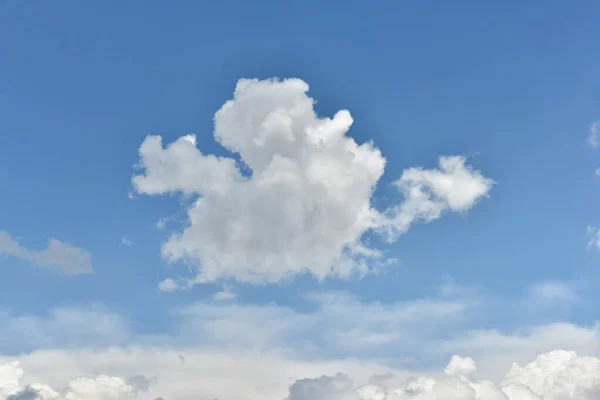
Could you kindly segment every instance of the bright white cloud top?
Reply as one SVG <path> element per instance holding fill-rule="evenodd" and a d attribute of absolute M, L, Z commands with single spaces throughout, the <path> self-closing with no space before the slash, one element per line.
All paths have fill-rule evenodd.
<path fill-rule="evenodd" d="M 388 210 L 389 219 L 383 221 L 382 225 L 390 230 L 390 237 L 394 238 L 399 234 L 406 232 L 413 223 L 419 220 L 427 222 L 440 218 L 445 211 L 465 212 L 472 208 L 479 200 L 487 195 L 494 183 L 491 179 L 485 177 L 478 171 L 474 171 L 465 164 L 466 158 L 459 156 L 446 156 L 440 158 L 439 169 L 426 170 L 422 168 L 411 168 L 403 172 L 402 176 L 394 184 L 404 197 L 404 201 Z"/>
<path fill-rule="evenodd" d="M 592 357 L 578 357 L 576 353 L 563 351 L 555 351 L 538 356 L 535 361 L 522 367 L 515 364 L 499 385 L 487 380 L 478 380 L 475 363 L 472 359 L 454 356 L 444 371 L 444 378 L 436 379 L 424 377 L 407 379 L 399 384 L 387 383 L 386 380 L 356 387 L 348 376 L 341 374 L 331 377 L 324 376 L 320 378 L 298 380 L 291 388 L 287 400 L 511 400 L 591 400 L 600 398 L 600 360 Z"/>
<path fill-rule="evenodd" d="M 13 362 L 5 365 L 0 365 L 0 400 L 107 400 L 111 399 L 127 400 L 136 398 L 137 389 L 120 378 L 103 375 L 94 378 L 82 377 L 77 378 L 68 383 L 68 387 L 56 390 L 47 385 L 36 383 L 24 386 L 19 383 L 23 377 L 24 373 L 18 362 Z"/>
<path fill-rule="evenodd" d="M 138 193 L 152 195 L 181 193 L 198 199 L 187 211 L 189 223 L 181 232 L 174 233 L 163 246 L 162 253 L 170 261 L 184 260 L 199 267 L 196 282 L 210 282 L 224 277 L 254 283 L 276 282 L 308 271 L 319 279 L 329 276 L 346 277 L 364 274 L 384 260 L 381 252 L 364 244 L 364 235 L 371 231 L 383 233 L 392 241 L 418 220 L 429 221 L 440 218 L 445 211 L 465 212 L 488 194 L 494 182 L 467 165 L 464 156 L 441 157 L 439 169 L 409 168 L 395 184 L 405 199 L 382 212 L 374 208 L 371 201 L 377 184 L 384 173 L 386 159 L 373 143 L 358 143 L 347 134 L 353 120 L 348 110 L 339 111 L 331 118 L 318 117 L 314 108 L 315 101 L 307 95 L 310 86 L 300 79 L 270 80 L 242 79 L 237 84 L 233 99 L 225 103 L 214 117 L 216 141 L 240 159 L 203 154 L 197 147 L 195 135 L 184 136 L 164 147 L 160 136 L 148 136 L 139 148 L 141 174 L 132 177 L 133 186 Z M 164 288 L 172 289 L 178 284 L 170 279 Z"/>
<path fill-rule="evenodd" d="M 391 373 L 381 375 L 375 374 L 365 383 L 356 385 L 350 376 L 340 373 L 332 376 L 298 379 L 290 387 L 286 400 L 565 400 L 597 400 L 600 395 L 600 359 L 592 357 L 582 357 L 573 352 L 553 351 L 539 356 L 536 360 L 522 367 L 515 364 L 499 383 L 478 378 L 476 365 L 472 359 L 456 356 L 452 357 L 442 377 L 426 377 L 399 379 Z M 160 379 L 149 379 L 142 376 L 126 379 L 102 375 L 93 378 L 81 377 L 70 380 L 65 387 L 55 388 L 41 383 L 23 384 L 24 372 L 18 361 L 0 365 L 0 400 L 103 400 L 145 398 L 158 398 L 155 384 L 159 384 Z M 201 374 L 193 381 L 185 382 L 178 378 L 179 386 L 167 381 L 160 389 L 168 389 L 169 393 L 159 395 L 163 398 L 206 400 L 212 399 L 211 394 L 206 392 Z M 243 388 L 218 397 L 224 400 L 255 398 L 256 394 L 243 393 Z M 282 399 L 277 390 L 263 390 L 260 397 L 267 400 Z"/>

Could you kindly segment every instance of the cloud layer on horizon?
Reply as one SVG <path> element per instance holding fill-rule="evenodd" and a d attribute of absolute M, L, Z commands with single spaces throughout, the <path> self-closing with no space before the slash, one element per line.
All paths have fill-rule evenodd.
<path fill-rule="evenodd" d="M 0 314 L 0 335 L 3 339 L 0 349 L 0 365 L 20 360 L 20 368 L 28 372 L 15 387 L 5 376 L 0 386 L 11 387 L 11 396 L 29 396 L 20 399 L 57 400 L 71 391 L 70 400 L 96 400 L 115 399 L 106 393 L 122 393 L 122 400 L 135 393 L 138 399 L 195 400 L 246 400 L 250 398 L 281 400 L 287 396 L 289 388 L 296 380 L 301 387 L 303 378 L 336 377 L 339 372 L 348 376 L 334 384 L 346 388 L 342 398 L 326 393 L 310 400 L 404 400 L 390 392 L 405 386 L 423 392 L 412 400 L 431 400 L 430 382 L 440 382 L 439 389 L 458 382 L 452 378 L 440 378 L 439 369 L 453 354 L 467 355 L 478 361 L 478 376 L 500 382 L 513 362 L 523 365 L 542 353 L 557 349 L 570 349 L 583 356 L 600 356 L 600 325 L 584 326 L 552 321 L 507 329 L 473 329 L 477 313 L 488 315 L 496 304 L 474 291 L 452 283 L 444 285 L 426 297 L 391 303 L 365 301 L 343 292 L 325 292 L 309 294 L 305 300 L 312 306 L 302 311 L 275 303 L 245 304 L 228 296 L 228 301 L 207 295 L 206 301 L 174 308 L 165 335 L 140 331 L 135 322 L 99 306 L 55 309 L 43 317 Z M 510 302 L 503 305 L 521 321 L 537 310 L 525 310 L 523 305 L 529 303 L 556 307 L 557 302 L 572 303 L 558 282 L 544 282 L 525 290 L 519 303 Z M 585 387 L 591 381 L 574 379 L 572 372 L 588 368 L 577 362 L 557 363 L 558 380 Z M 483 381 L 478 378 L 461 384 L 458 392 L 473 400 L 470 393 Z M 574 400 L 570 398 L 533 397 L 534 400 Z M 359 390 L 365 399 L 357 398 L 357 388 L 366 384 L 376 385 Z M 427 376 L 422 381 L 407 380 L 410 376 Z M 20 342 L 32 346 L 17 351 Z"/>
<path fill-rule="evenodd" d="M 226 374 L 221 370 L 226 366 L 212 356 L 212 370 L 191 365 L 186 375 L 184 367 L 173 368 L 174 363 L 185 364 L 186 358 L 170 353 L 171 360 L 162 359 L 164 376 L 147 377 L 139 375 L 123 378 L 108 375 L 84 376 L 58 379 L 48 368 L 48 362 L 55 361 L 58 354 L 40 354 L 36 359 L 45 358 L 46 371 L 36 373 L 36 378 L 47 375 L 53 384 L 44 384 L 24 379 L 24 370 L 19 362 L 14 361 L 0 365 L 0 400 L 124 400 L 137 398 L 152 399 L 160 398 L 178 400 L 209 400 L 217 397 L 222 400 L 246 400 L 254 397 L 269 400 L 283 400 L 287 390 L 286 400 L 565 400 L 596 400 L 600 394 L 600 358 L 585 357 L 569 351 L 552 351 L 538 356 L 534 361 L 522 366 L 513 364 L 508 373 L 498 383 L 478 377 L 477 368 L 472 358 L 453 356 L 443 373 L 418 377 L 406 371 L 396 371 L 374 366 L 345 363 L 313 364 L 311 372 L 311 363 L 275 361 L 269 353 L 261 355 L 265 364 L 280 364 L 277 370 L 263 364 L 257 369 L 257 353 L 248 359 L 248 354 L 238 355 L 239 364 Z M 112 358 L 125 357 L 147 358 L 145 365 L 159 363 L 156 352 L 142 354 L 138 350 L 119 355 L 113 352 Z M 361 375 L 357 382 L 349 375 L 341 372 L 321 376 L 318 372 L 342 367 L 352 369 L 355 376 Z M 254 373 L 240 376 L 234 370 L 248 363 L 254 357 Z M 75 355 L 82 362 L 94 354 L 89 353 Z M 303 373 L 311 377 L 304 378 L 293 377 L 289 373 Z M 256 379 L 254 388 L 250 389 L 248 379 Z M 226 382 L 236 380 L 235 388 Z M 95 353 L 95 358 L 99 360 L 103 356 Z M 179 370 L 180 375 L 174 375 L 173 370 Z"/>
<path fill-rule="evenodd" d="M 515 363 L 506 376 L 497 384 L 491 381 L 478 379 L 475 362 L 470 358 L 453 356 L 444 372 L 444 377 L 436 379 L 425 377 L 409 378 L 397 384 L 389 383 L 391 376 L 356 388 L 351 378 L 345 375 L 325 376 L 315 379 L 305 379 L 297 381 L 291 386 L 289 395 L 286 400 L 568 400 L 597 400 L 600 395 L 600 359 L 589 357 L 579 357 L 575 352 L 553 351 L 539 356 L 532 362 L 522 367 Z"/>
<path fill-rule="evenodd" d="M 492 299 L 453 285 L 454 289 L 441 288 L 424 297 L 389 303 L 362 299 L 345 292 L 320 292 L 307 295 L 300 309 L 277 303 L 243 303 L 238 299 L 207 296 L 206 300 L 172 309 L 164 327 L 158 330 L 140 329 L 136 321 L 100 306 L 86 307 L 78 306 L 52 309 L 43 316 L 17 315 L 0 310 L 0 354 L 13 355 L 57 349 L 72 351 L 89 347 L 100 350 L 116 346 L 124 348 L 135 346 L 150 349 L 156 347 L 185 349 L 192 352 L 196 349 L 242 352 L 251 349 L 256 352 L 280 351 L 288 357 L 299 359 L 334 359 L 352 357 L 365 361 L 376 361 L 392 367 L 431 368 L 438 366 L 454 354 L 463 354 L 477 359 L 482 375 L 499 378 L 513 361 L 524 363 L 540 353 L 558 349 L 572 350 L 584 355 L 600 356 L 600 324 L 576 325 L 556 317 L 542 318 L 536 316 L 549 307 L 554 308 L 573 305 L 571 297 L 542 295 L 539 299 L 534 289 L 525 291 L 519 301 L 509 301 L 500 306 L 499 299 Z M 490 326 L 485 317 L 490 314 L 511 316 L 500 330 L 496 322 Z"/>

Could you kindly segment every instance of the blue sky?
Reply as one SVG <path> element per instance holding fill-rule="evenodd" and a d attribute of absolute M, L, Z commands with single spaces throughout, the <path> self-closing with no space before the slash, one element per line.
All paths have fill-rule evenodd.
<path fill-rule="evenodd" d="M 355 299 L 360 309 L 377 303 L 382 311 L 422 299 L 465 302 L 474 306 L 467 316 L 438 322 L 450 332 L 494 330 L 507 335 L 544 324 L 563 323 L 575 328 L 593 330 L 597 319 L 600 254 L 587 227 L 600 226 L 596 202 L 600 195 L 598 151 L 589 141 L 590 128 L 600 117 L 600 59 L 595 38 L 600 37 L 600 6 L 592 1 L 571 5 L 564 2 L 439 3 L 291 2 L 103 2 L 90 5 L 72 1 L 52 2 L 8 2 L 0 6 L 0 175 L 0 229 L 22 247 L 18 254 L 0 239 L 0 318 L 13 322 L 26 315 L 54 333 L 63 322 L 53 311 L 100 309 L 127 325 L 127 334 L 115 336 L 78 331 L 67 337 L 79 346 L 155 343 L 177 346 L 213 344 L 214 331 L 200 333 L 191 340 L 179 330 L 191 322 L 173 311 L 210 304 L 222 311 L 225 307 L 279 308 L 286 315 L 311 315 L 320 321 L 310 332 L 287 331 L 278 346 L 300 349 L 305 341 L 327 349 L 330 315 L 307 295 L 342 293 Z M 193 279 L 207 261 L 198 255 L 196 244 L 186 244 L 181 258 L 172 263 L 160 250 L 170 237 L 183 231 L 192 200 L 173 189 L 151 196 L 132 185 L 132 176 L 151 172 L 133 168 L 141 160 L 138 152 L 147 135 L 160 135 L 165 146 L 193 132 L 200 153 L 239 159 L 213 138 L 215 113 L 232 97 L 239 78 L 298 78 L 309 84 L 317 115 L 332 118 L 338 110 L 349 110 L 354 122 L 346 134 L 360 144 L 372 141 L 387 162 L 368 203 L 381 212 L 404 201 L 392 184 L 413 166 L 436 171 L 440 156 L 463 156 L 469 171 L 494 181 L 465 208 L 446 206 L 444 214 L 428 223 L 417 221 L 393 243 L 386 243 L 375 230 L 365 229 L 363 239 L 396 263 L 379 272 L 347 279 L 329 275 L 321 281 L 308 271 L 270 282 L 249 282 L 232 274 L 183 290 L 161 291 L 158 284 L 166 279 Z M 414 357 L 421 369 L 446 358 L 400 346 L 393 350 L 331 346 L 321 357 L 355 356 L 370 360 L 389 355 Z M 59 264 L 51 253 L 41 253 L 53 237 L 90 255 L 93 273 L 70 273 L 61 267 L 47 268 L 43 264 Z M 0 348 L 0 353 L 9 356 L 42 348 L 67 348 L 69 340 L 40 341 L 18 338 L 19 327 Z M 228 302 L 212 297 L 224 287 L 236 297 Z M 428 340 L 439 340 L 430 326 L 422 328 Z M 191 171 L 194 181 L 206 180 L 206 172 Z M 210 236 L 216 225 L 196 227 Z M 163 218 L 171 218 L 161 230 L 156 223 Z M 398 331 L 395 321 L 383 330 Z M 260 316 L 247 324 L 265 324 Z M 368 327 L 376 333 L 380 326 L 375 322 Z M 214 311 L 201 309 L 202 319 Z M 569 347 L 569 338 L 556 342 Z"/>

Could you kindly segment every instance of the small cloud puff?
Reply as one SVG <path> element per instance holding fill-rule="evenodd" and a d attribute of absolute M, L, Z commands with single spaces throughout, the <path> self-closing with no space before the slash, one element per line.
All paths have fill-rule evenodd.
<path fill-rule="evenodd" d="M 227 285 L 224 285 L 222 290 L 213 294 L 212 298 L 216 301 L 221 301 L 223 302 L 236 300 L 237 296 L 235 292 L 233 292 L 231 287 Z"/>
<path fill-rule="evenodd" d="M 126 236 L 123 236 L 121 240 L 121 245 L 126 247 L 130 247 L 133 246 L 133 242 Z"/>
<path fill-rule="evenodd" d="M 174 279 L 168 278 L 166 279 L 165 279 L 159 283 L 159 289 L 164 292 L 170 292 L 179 289 L 179 285 Z"/>

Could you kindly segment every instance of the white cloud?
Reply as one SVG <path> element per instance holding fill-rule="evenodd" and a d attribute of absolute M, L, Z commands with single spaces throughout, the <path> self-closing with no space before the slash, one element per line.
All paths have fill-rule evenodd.
<path fill-rule="evenodd" d="M 159 283 L 159 289 L 164 292 L 170 292 L 178 289 L 179 285 L 175 280 L 171 278 L 167 278 Z"/>
<path fill-rule="evenodd" d="M 597 148 L 600 144 L 600 121 L 594 121 L 590 126 L 588 132 L 588 142 L 592 147 Z"/>
<path fill-rule="evenodd" d="M 523 367 L 514 365 L 504 379 L 498 384 L 477 378 L 476 364 L 472 359 L 454 356 L 444 371 L 444 377 L 437 379 L 426 377 L 407 379 L 399 384 L 388 384 L 383 382 L 355 387 L 353 381 L 348 376 L 341 374 L 329 377 L 325 376 L 319 378 L 298 380 L 291 387 L 287 400 L 447 400 L 596 400 L 600 394 L 600 359 L 588 357 L 579 357 L 574 352 L 554 351 L 539 356 L 532 362 Z"/>
<path fill-rule="evenodd" d="M 529 318 L 531 310 L 521 310 L 521 306 L 510 303 L 502 310 L 492 303 L 493 311 L 480 299 L 463 293 L 451 297 L 447 294 L 387 304 L 375 301 L 362 301 L 346 293 L 326 292 L 310 295 L 301 310 L 272 303 L 240 304 L 233 301 L 207 301 L 173 310 L 167 327 L 159 335 L 133 331 L 125 318 L 100 307 L 55 308 L 44 316 L 13 316 L 0 312 L 0 353 L 30 351 L 37 348 L 74 348 L 90 346 L 98 348 L 113 345 L 131 345 L 146 346 L 162 344 L 189 348 L 267 351 L 283 348 L 290 357 L 326 359 L 341 357 L 358 357 L 364 360 L 373 360 L 395 366 L 408 365 L 418 361 L 419 365 L 436 365 L 454 354 L 467 354 L 478 360 L 481 372 L 498 379 L 512 361 L 524 362 L 540 353 L 560 348 L 573 350 L 585 355 L 600 355 L 600 331 L 596 325 L 588 327 L 556 322 L 531 325 L 520 329 L 476 330 L 472 328 L 482 316 L 494 312 L 505 313 L 508 306 L 514 318 L 505 320 L 506 326 L 514 326 L 514 322 Z"/>
<path fill-rule="evenodd" d="M 555 351 L 540 355 L 526 365 L 505 366 L 509 371 L 501 380 L 493 381 L 482 378 L 472 358 L 453 356 L 442 374 L 434 372 L 394 370 L 380 365 L 350 360 L 322 360 L 302 361 L 278 352 L 186 350 L 132 347 L 125 349 L 54 351 L 41 351 L 22 356 L 19 363 L 0 359 L 0 400 L 32 399 L 45 400 L 64 400 L 155 399 L 159 397 L 177 400 L 243 400 L 252 399 L 275 400 L 448 400 L 597 400 L 600 393 L 600 359 L 580 356 L 573 352 Z M 149 384 L 142 387 L 132 384 L 141 372 L 144 378 Z M 184 352 L 187 362 L 182 364 L 179 358 L 180 351 Z M 109 371 L 110 375 L 99 374 L 95 371 Z"/>
<path fill-rule="evenodd" d="M 455 329 L 463 322 L 473 305 L 467 299 L 434 297 L 394 303 L 365 302 L 345 292 L 327 292 L 311 295 L 306 299 L 308 308 L 302 311 L 273 303 L 241 304 L 235 302 L 230 288 L 226 287 L 210 300 L 172 310 L 169 327 L 159 336 L 133 332 L 124 317 L 98 305 L 82 307 L 65 307 L 53 309 L 43 316 L 25 315 L 13 315 L 0 309 L 0 354 L 9 351 L 27 351 L 38 348 L 71 348 L 89 345 L 96 346 L 160 343 L 175 343 L 198 346 L 216 346 L 241 349 L 246 348 L 266 350 L 275 348 L 302 349 L 304 355 L 331 357 L 337 355 L 392 356 L 388 348 L 393 346 L 398 354 L 434 337 L 438 338 L 440 329 Z"/>
<path fill-rule="evenodd" d="M 600 325 L 596 324 L 589 327 L 575 325 L 568 323 L 551 323 L 547 324 L 523 327 L 512 332 L 504 333 L 494 329 L 479 329 L 454 333 L 455 339 L 435 341 L 431 345 L 437 354 L 467 354 L 477 359 L 481 369 L 489 376 L 499 377 L 505 367 L 513 362 L 523 363 L 541 353 L 556 349 L 569 349 L 584 355 L 600 356 Z"/>
<path fill-rule="evenodd" d="M 334 376 L 324 376 L 317 378 L 310 379 L 310 378 L 297 381 L 290 387 L 290 393 L 286 400 L 358 400 L 357 394 L 355 393 L 352 379 L 346 375 L 339 373 Z"/>
<path fill-rule="evenodd" d="M 575 352 L 561 351 L 555 351 L 550 353 L 539 355 L 535 361 L 522 367 L 514 365 L 501 383 L 508 387 L 515 387 L 524 386 L 528 387 L 536 394 L 545 400 L 574 399 L 597 399 L 600 395 L 600 359 L 592 357 L 579 357 Z"/>
<path fill-rule="evenodd" d="M 0 319 L 0 355 L 0 365 L 14 361 L 6 352 L 17 355 L 26 373 L 15 387 L 15 373 L 0 373 L 0 390 L 26 395 L 43 386 L 27 386 L 41 381 L 61 396 L 76 377 L 114 376 L 138 391 L 148 385 L 147 392 L 137 394 L 140 399 L 214 400 L 284 399 L 291 383 L 302 378 L 317 378 L 323 375 L 334 376 L 339 372 L 346 373 L 353 383 L 352 388 L 363 386 L 359 393 L 385 393 L 388 387 L 399 388 L 409 375 L 424 375 L 438 383 L 440 388 L 448 388 L 452 380 L 438 380 L 440 362 L 446 361 L 454 354 L 467 354 L 477 361 L 477 371 L 469 359 L 454 359 L 447 374 L 470 377 L 471 381 L 482 384 L 477 376 L 499 382 L 513 362 L 524 363 L 551 349 L 570 349 L 587 356 L 600 356 L 600 331 L 598 326 L 585 327 L 562 323 L 535 326 L 507 333 L 491 330 L 472 330 L 462 322 L 474 323 L 469 320 L 473 298 L 462 298 L 466 291 L 444 288 L 440 296 L 395 303 L 363 302 L 345 293 L 322 293 L 309 296 L 312 305 L 301 311 L 275 304 L 200 303 L 178 310 L 164 335 L 158 336 L 132 331 L 125 319 L 100 308 L 84 308 L 58 309 L 43 317 L 22 316 Z M 12 346 L 18 338 L 40 349 L 28 353 Z M 577 362 L 561 363 L 579 372 L 583 367 Z M 555 376 L 567 383 L 570 378 L 559 371 Z M 410 381 L 404 386 L 418 388 L 423 386 Z M 430 399 L 426 393 L 412 400 Z M 459 387 L 471 393 L 467 384 Z M 571 382 L 582 387 L 586 382 Z M 82 394 L 80 400 L 89 399 Z"/>
<path fill-rule="evenodd" d="M 465 212 L 472 208 L 479 200 L 488 195 L 494 182 L 465 164 L 466 158 L 458 156 L 440 157 L 439 169 L 426 170 L 422 168 L 411 168 L 403 172 L 401 178 L 394 183 L 404 197 L 404 201 L 387 212 L 388 219 L 382 223 L 382 227 L 388 231 L 388 237 L 392 239 L 398 235 L 406 232 L 414 222 L 421 220 L 428 222 L 440 218 L 445 211 Z"/>
<path fill-rule="evenodd" d="M 329 276 L 347 277 L 366 273 L 379 263 L 386 263 L 380 251 L 367 247 L 363 242 L 363 236 L 370 231 L 404 232 L 417 218 L 429 221 L 440 217 L 445 210 L 465 212 L 489 192 L 492 182 L 466 165 L 463 157 L 442 157 L 439 170 L 408 169 L 396 184 L 406 199 L 386 213 L 381 213 L 370 204 L 374 190 L 384 171 L 386 160 L 371 142 L 360 144 L 346 134 L 354 121 L 347 110 L 338 111 L 333 118 L 320 118 L 314 111 L 314 100 L 307 95 L 308 85 L 300 79 L 258 81 L 243 79 L 237 83 L 233 100 L 227 101 L 215 115 L 214 137 L 219 144 L 238 156 L 240 160 L 203 154 L 197 149 L 195 135 L 184 136 L 164 147 L 160 136 L 148 136 L 139 148 L 141 173 L 131 180 L 137 193 L 153 195 L 179 192 L 197 199 L 187 211 L 189 223 L 182 232 L 173 234 L 163 246 L 162 253 L 169 261 L 184 260 L 198 267 L 196 282 L 209 282 L 226 277 L 254 283 L 274 282 L 307 272 L 320 279 Z"/>
<path fill-rule="evenodd" d="M 19 368 L 17 362 L 13 362 L 1 365 L 0 366 L 0 398 L 5 398 L 15 393 L 19 390 L 19 382 L 24 372 Z"/>
<path fill-rule="evenodd" d="M 354 297 L 341 293 L 326 293 L 313 296 L 317 308 L 307 312 L 300 312 L 286 307 L 274 305 L 206 304 L 201 303 L 178 311 L 180 324 L 178 331 L 185 336 L 183 342 L 190 343 L 190 338 L 212 346 L 261 349 L 286 348 L 298 357 L 359 357 L 389 363 L 396 366 L 410 364 L 412 359 L 424 364 L 437 362 L 454 354 L 467 354 L 479 360 L 480 370 L 487 376 L 498 380 L 513 361 L 524 363 L 538 354 L 556 349 L 570 349 L 584 355 L 600 355 L 600 325 L 582 326 L 561 322 L 534 324 L 525 327 L 500 330 L 471 328 L 476 320 L 475 311 L 480 314 L 489 313 L 489 309 L 470 298 L 429 298 L 386 304 L 375 302 L 361 302 Z M 517 321 L 528 316 L 528 311 L 511 313 Z M 515 322 L 507 319 L 506 324 L 510 325 Z"/>
<path fill-rule="evenodd" d="M 6 231 L 0 231 L 0 255 L 9 255 L 32 263 L 37 266 L 60 270 L 70 274 L 81 274 L 93 272 L 91 254 L 85 249 L 76 247 L 69 243 L 58 240 L 54 238 L 49 238 L 47 248 L 42 250 L 35 250 L 24 247 Z"/>
<path fill-rule="evenodd" d="M 94 378 L 85 377 L 81 377 L 71 380 L 65 388 L 58 389 L 54 389 L 47 385 L 36 383 L 22 386 L 20 382 L 24 374 L 23 370 L 18 362 L 0 365 L 0 400 L 111 400 L 115 399 L 124 400 L 132 400 L 136 398 L 137 391 L 134 387 L 126 383 L 123 379 L 104 375 L 100 375 Z"/>
<path fill-rule="evenodd" d="M 123 236 L 121 240 L 121 245 L 124 246 L 129 247 L 133 246 L 133 243 L 127 236 Z"/>
<path fill-rule="evenodd" d="M 233 303 L 219 304 L 201 303 L 179 310 L 176 314 L 180 322 L 178 330 L 184 337 L 183 341 L 190 344 L 194 340 L 211 345 L 238 348 L 269 349 L 275 348 L 300 349 L 303 356 L 332 357 L 339 356 L 386 360 L 396 365 L 414 360 L 424 363 L 434 363 L 453 354 L 467 354 L 479 359 L 481 372 L 498 379 L 512 361 L 525 362 L 537 354 L 555 349 L 571 349 L 585 355 L 600 355 L 600 330 L 598 325 L 580 326 L 562 322 L 538 323 L 518 328 L 511 328 L 515 323 L 531 317 L 539 308 L 528 309 L 524 305 L 533 300 L 526 296 L 518 303 L 506 303 L 500 308 L 495 300 L 489 301 L 461 293 L 456 297 L 433 297 L 393 303 L 365 302 L 345 293 L 321 293 L 310 296 L 314 306 L 303 312 L 275 304 L 246 305 Z M 504 320 L 505 330 L 473 329 L 478 320 L 491 312 L 513 316 Z M 539 299 L 549 305 L 563 304 L 564 298 Z"/>
<path fill-rule="evenodd" d="M 122 316 L 112 312 L 98 305 L 92 305 L 84 307 L 63 307 L 53 309 L 43 316 L 27 315 L 13 315 L 0 309 L 0 350 L 1 354 L 13 349 L 27 350 L 39 348 L 49 348 L 66 346 L 73 347 L 89 345 L 99 346 L 123 344 L 130 338 L 130 334 L 128 325 Z"/>
<path fill-rule="evenodd" d="M 574 284 L 570 282 L 554 281 L 543 281 L 533 284 L 530 289 L 532 300 L 548 304 L 568 304 L 577 300 L 577 296 L 575 292 Z"/>
<path fill-rule="evenodd" d="M 590 249 L 594 247 L 596 248 L 600 248 L 600 229 L 594 226 L 588 225 L 587 229 L 587 233 L 589 238 L 588 243 L 588 249 Z"/>
<path fill-rule="evenodd" d="M 267 349 L 276 348 L 303 348 L 303 352 L 314 356 L 333 355 L 383 357 L 393 357 L 403 352 L 410 352 L 427 340 L 440 335 L 440 329 L 456 329 L 464 320 L 471 307 L 467 300 L 459 299 L 427 298 L 418 300 L 386 304 L 378 302 L 362 302 L 354 296 L 342 292 L 338 293 L 322 293 L 309 296 L 311 311 L 300 312 L 288 307 L 274 304 L 200 303 L 177 310 L 175 314 L 179 323 L 178 331 L 185 342 L 200 341 L 206 344 L 239 348 Z"/>
<path fill-rule="evenodd" d="M 375 363 L 350 360 L 303 360 L 286 355 L 284 351 L 269 351 L 186 348 L 144 347 L 123 348 L 40 351 L 20 356 L 20 367 L 27 372 L 18 382 L 17 391 L 37 382 L 42 382 L 61 394 L 77 376 L 96 377 L 100 375 L 121 377 L 115 386 L 123 389 L 123 397 L 110 397 L 106 399 L 129 399 L 126 395 L 137 388 L 128 383 L 133 376 L 155 377 L 145 393 L 138 393 L 138 398 L 151 400 L 160 397 L 169 400 L 246 400 L 251 399 L 282 400 L 295 379 L 331 374 L 342 370 L 361 381 L 366 381 L 373 374 L 384 375 L 392 372 L 402 376 L 406 374 Z M 104 397 L 91 397 L 93 392 L 86 397 L 82 391 L 78 400 L 104 400 Z M 13 360 L 0 356 L 0 365 Z M 180 355 L 185 355 L 185 363 L 181 362 Z"/>
<path fill-rule="evenodd" d="M 213 294 L 213 300 L 220 301 L 232 301 L 236 299 L 237 297 L 236 293 L 232 291 L 231 287 L 227 285 L 225 285 L 222 290 Z"/>

